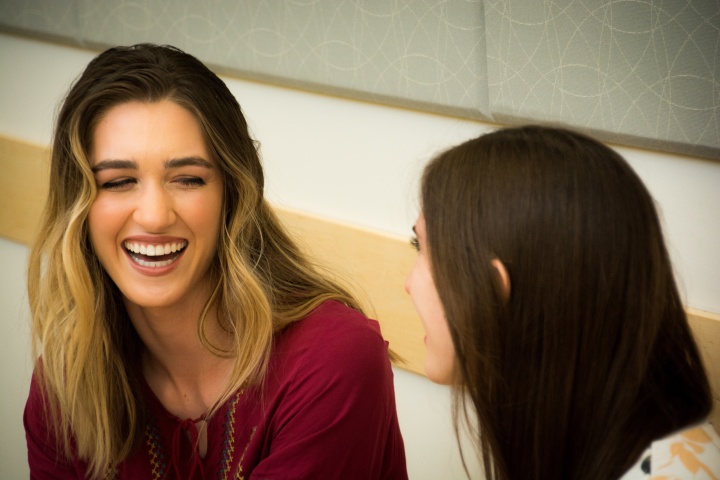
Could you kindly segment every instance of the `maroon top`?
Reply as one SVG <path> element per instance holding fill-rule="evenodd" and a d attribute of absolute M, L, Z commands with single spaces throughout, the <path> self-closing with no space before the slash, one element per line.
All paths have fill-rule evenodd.
<path fill-rule="evenodd" d="M 144 389 L 148 407 L 147 428 L 140 448 L 118 466 L 115 478 L 138 479 L 335 479 L 407 479 L 404 449 L 396 412 L 392 372 L 388 358 L 387 344 L 381 336 L 378 323 L 337 302 L 326 302 L 304 319 L 294 323 L 276 335 L 264 384 L 238 392 L 209 420 L 205 458 L 200 458 L 191 440 L 198 437 L 193 420 L 179 418 L 167 412 L 148 386 Z M 31 474 L 32 479 L 66 479 L 85 478 L 85 464 L 77 458 L 68 460 L 56 455 L 55 440 L 48 435 L 40 389 L 33 378 L 24 417 Z"/>

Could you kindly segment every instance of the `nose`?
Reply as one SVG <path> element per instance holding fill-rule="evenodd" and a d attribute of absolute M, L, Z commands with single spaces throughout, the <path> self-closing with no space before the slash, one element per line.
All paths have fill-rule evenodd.
<path fill-rule="evenodd" d="M 150 233 L 159 233 L 164 231 L 175 222 L 176 216 L 172 199 L 168 192 L 160 186 L 148 185 L 138 197 L 133 216 L 134 220 L 145 230 Z"/>
<path fill-rule="evenodd" d="M 412 273 L 412 271 L 407 274 L 404 284 L 404 288 L 406 292 L 406 293 L 410 294 L 410 285 Z"/>

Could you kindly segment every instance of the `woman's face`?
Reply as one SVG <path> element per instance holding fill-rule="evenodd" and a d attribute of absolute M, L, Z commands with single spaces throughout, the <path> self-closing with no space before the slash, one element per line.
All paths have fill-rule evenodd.
<path fill-rule="evenodd" d="M 99 192 L 89 212 L 88 224 L 90 239 L 101 264 L 130 304 L 142 308 L 182 307 L 185 302 L 205 301 L 197 295 L 207 295 L 209 284 L 209 268 L 215 256 L 221 221 L 223 190 L 222 175 L 216 163 L 208 153 L 199 124 L 187 110 L 168 100 L 153 103 L 129 102 L 113 107 L 99 122 L 94 133 L 90 161 Z"/>
<path fill-rule="evenodd" d="M 428 378 L 434 382 L 442 384 L 450 384 L 452 380 L 452 375 L 455 356 L 455 351 L 442 305 L 432 275 L 427 242 L 425 221 L 422 212 L 417 220 L 414 229 L 417 239 L 418 254 L 416 261 L 405 282 L 405 287 L 422 321 L 426 333 L 425 340 L 427 351 L 425 363 L 425 371 Z"/>

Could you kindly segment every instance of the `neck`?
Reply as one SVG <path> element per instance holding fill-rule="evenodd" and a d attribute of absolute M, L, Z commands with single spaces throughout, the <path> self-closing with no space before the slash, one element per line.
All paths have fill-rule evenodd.
<path fill-rule="evenodd" d="M 128 305 L 128 312 L 135 328 L 145 347 L 142 363 L 143 374 L 149 386 L 168 411 L 182 418 L 197 418 L 204 414 L 215 404 L 227 385 L 234 363 L 233 359 L 216 355 L 203 345 L 198 332 L 198 326 L 203 304 L 195 308 L 178 308 L 146 309 Z M 211 309 L 205 320 L 205 331 L 207 338 L 214 346 L 224 349 L 230 348 L 232 339 L 219 325 L 216 313 Z"/>

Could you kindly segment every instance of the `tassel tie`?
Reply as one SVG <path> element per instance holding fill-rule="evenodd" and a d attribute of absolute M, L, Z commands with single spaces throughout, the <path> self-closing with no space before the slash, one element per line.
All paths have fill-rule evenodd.
<path fill-rule="evenodd" d="M 194 479 L 197 472 L 199 472 L 199 478 L 205 479 L 204 471 L 202 461 L 200 457 L 198 442 L 199 434 L 195 423 L 203 419 L 202 417 L 196 420 L 188 419 L 178 422 L 173 435 L 172 446 L 172 461 L 175 472 L 175 476 L 178 480 L 183 479 Z M 190 441 L 190 450 L 188 451 L 188 443 L 186 437 L 189 433 Z"/>

